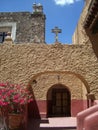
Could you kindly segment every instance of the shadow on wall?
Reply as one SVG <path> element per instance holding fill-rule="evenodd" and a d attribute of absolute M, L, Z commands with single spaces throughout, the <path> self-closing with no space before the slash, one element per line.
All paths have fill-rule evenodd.
<path fill-rule="evenodd" d="M 96 33 L 96 34 L 91 32 L 90 30 L 86 30 L 86 32 L 89 38 L 91 43 L 96 56 L 97 56 L 98 59 L 98 33 Z"/>
<path fill-rule="evenodd" d="M 33 101 L 28 104 L 28 116 L 29 120 L 31 118 L 36 118 L 40 119 L 41 118 L 40 115 L 38 107 L 34 94 L 31 86 L 29 86 L 29 88 L 33 96 Z"/>

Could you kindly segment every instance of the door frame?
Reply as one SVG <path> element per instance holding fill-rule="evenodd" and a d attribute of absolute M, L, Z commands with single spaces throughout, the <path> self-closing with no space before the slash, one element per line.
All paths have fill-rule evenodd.
<path fill-rule="evenodd" d="M 69 89 L 64 85 L 60 84 L 56 84 L 54 85 L 48 90 L 47 97 L 47 117 L 70 117 L 71 115 L 71 95 Z M 55 98 L 57 97 L 53 97 L 53 93 L 55 93 L 54 95 L 57 93 L 55 92 L 60 92 L 61 90 L 61 97 L 63 92 L 64 94 L 64 90 L 66 94 L 67 92 L 67 97 L 68 101 L 67 99 L 68 105 L 67 103 L 68 107 L 66 108 L 67 112 L 63 114 L 62 112 L 61 115 L 55 114 L 53 112 L 53 100 L 57 99 Z M 63 107 L 65 106 L 60 106 Z M 60 109 L 62 109 L 61 107 Z M 62 100 L 62 97 L 61 98 Z M 62 104 L 62 101 L 61 102 Z"/>

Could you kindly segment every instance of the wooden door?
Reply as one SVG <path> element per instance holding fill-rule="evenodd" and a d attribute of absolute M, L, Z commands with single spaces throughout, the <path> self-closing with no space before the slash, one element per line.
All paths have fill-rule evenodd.
<path fill-rule="evenodd" d="M 64 89 L 53 89 L 52 94 L 52 115 L 57 117 L 70 116 L 70 95 L 68 90 Z"/>

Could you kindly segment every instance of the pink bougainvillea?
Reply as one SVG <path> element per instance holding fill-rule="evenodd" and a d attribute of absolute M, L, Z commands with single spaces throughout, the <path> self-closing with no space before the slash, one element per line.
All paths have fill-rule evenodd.
<path fill-rule="evenodd" d="M 33 101 L 32 96 L 29 90 L 25 87 L 21 85 L 17 84 L 4 83 L 0 83 L 0 107 L 6 106 L 8 105 L 10 109 L 10 111 L 17 111 L 15 112 L 19 111 L 17 112 L 21 111 L 19 110 L 20 106 L 28 103 L 32 101 L 32 99 Z"/>

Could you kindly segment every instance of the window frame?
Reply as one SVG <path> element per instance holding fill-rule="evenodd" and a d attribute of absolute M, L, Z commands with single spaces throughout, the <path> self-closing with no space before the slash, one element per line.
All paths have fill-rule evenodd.
<path fill-rule="evenodd" d="M 16 38 L 16 22 L 0 22 L 0 32 L 8 32 L 6 30 L 6 28 L 10 28 L 7 30 L 11 32 L 11 37 L 14 42 Z M 3 31 L 2 30 L 3 27 Z"/>

